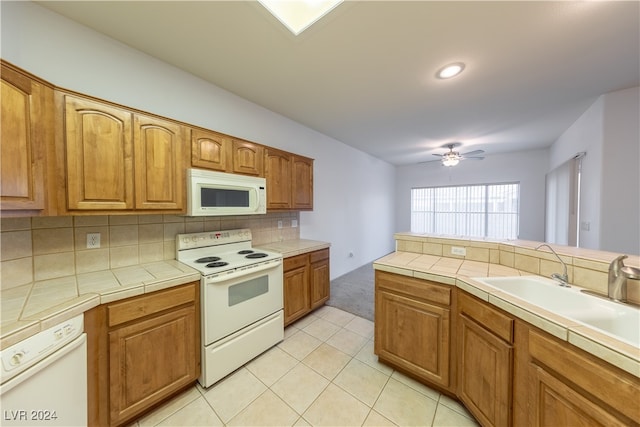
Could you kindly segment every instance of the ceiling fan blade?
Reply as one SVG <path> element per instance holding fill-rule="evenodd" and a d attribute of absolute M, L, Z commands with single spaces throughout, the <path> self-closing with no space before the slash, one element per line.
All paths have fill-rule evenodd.
<path fill-rule="evenodd" d="M 484 158 L 484 156 L 476 157 L 470 157 L 464 156 L 466 157 L 462 157 L 461 160 L 483 160 Z"/>
<path fill-rule="evenodd" d="M 436 160 L 431 160 L 419 162 L 417 163 L 420 164 L 435 162 L 440 162 L 443 160 L 441 159 L 434 159 Z"/>
<path fill-rule="evenodd" d="M 467 156 L 473 156 L 477 154 L 481 154 L 484 153 L 484 150 L 475 150 L 470 152 L 464 153 L 461 154 L 461 155 L 466 157 Z"/>
<path fill-rule="evenodd" d="M 441 157 L 444 155 L 442 154 L 431 154 L 435 156 Z"/>

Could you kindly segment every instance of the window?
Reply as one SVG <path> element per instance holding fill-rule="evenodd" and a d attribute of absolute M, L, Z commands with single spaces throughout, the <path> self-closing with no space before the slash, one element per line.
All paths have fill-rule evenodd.
<path fill-rule="evenodd" d="M 518 238 L 519 216 L 519 183 L 493 184 L 462 186 L 418 188 L 412 189 L 411 200 L 411 231 L 417 233 L 423 233 L 475 237 L 483 237 L 499 239 L 514 239 Z"/>

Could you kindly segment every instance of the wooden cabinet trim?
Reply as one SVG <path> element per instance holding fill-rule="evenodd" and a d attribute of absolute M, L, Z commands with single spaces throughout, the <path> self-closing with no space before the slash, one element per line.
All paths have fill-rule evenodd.
<path fill-rule="evenodd" d="M 310 262 L 313 263 L 324 260 L 325 259 L 329 259 L 330 254 L 329 249 L 321 249 L 323 250 L 318 250 L 310 253 L 309 255 L 310 259 Z"/>
<path fill-rule="evenodd" d="M 376 270 L 375 275 L 376 288 L 387 289 L 410 296 L 412 298 L 419 298 L 430 302 L 447 306 L 451 306 L 451 298 L 452 286 L 448 286 L 425 280 L 399 275 L 378 270 Z"/>
<path fill-rule="evenodd" d="M 283 262 L 283 270 L 284 272 L 307 265 L 309 261 L 309 254 L 301 254 L 303 255 L 298 255 L 290 257 L 285 258 Z"/>
<path fill-rule="evenodd" d="M 133 301 L 127 300 L 110 304 L 107 305 L 108 322 L 108 326 L 112 327 L 180 306 L 184 304 L 193 303 L 196 298 L 196 287 L 192 284 L 188 285 L 161 291 L 138 297 Z"/>
<path fill-rule="evenodd" d="M 458 308 L 460 313 L 463 313 L 483 327 L 507 342 L 513 343 L 514 337 L 514 320 L 508 316 L 500 312 L 489 305 L 466 294 L 462 291 L 458 290 Z"/>

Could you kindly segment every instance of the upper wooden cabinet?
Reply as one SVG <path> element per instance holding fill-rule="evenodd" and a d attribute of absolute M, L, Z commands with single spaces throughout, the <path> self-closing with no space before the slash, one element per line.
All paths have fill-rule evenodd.
<path fill-rule="evenodd" d="M 313 160 L 283 151 L 266 147 L 265 152 L 265 176 L 267 183 L 267 209 L 274 209 L 313 210 Z"/>
<path fill-rule="evenodd" d="M 184 195 L 185 187 L 183 153 L 184 140 L 182 127 L 172 122 L 136 114 L 134 118 L 134 144 L 136 209 L 157 209 L 178 210 L 184 207 Z"/>
<path fill-rule="evenodd" d="M 230 166 L 231 162 L 231 139 L 224 135 L 214 132 L 195 129 L 191 129 L 191 166 L 226 172 Z"/>
<path fill-rule="evenodd" d="M 232 142 L 232 167 L 230 172 L 249 175 L 259 176 L 263 176 L 263 146 L 243 140 L 233 139 Z"/>
<path fill-rule="evenodd" d="M 1 117 L 0 156 L 1 161 L 0 178 L 0 197 L 2 213 L 21 212 L 30 215 L 45 213 L 45 177 L 47 169 L 46 163 L 47 159 L 46 154 L 49 147 L 53 150 L 53 124 L 52 120 L 53 102 L 53 90 L 25 74 L 3 63 L 1 67 Z"/>
<path fill-rule="evenodd" d="M 67 206 L 68 210 L 128 210 L 132 209 L 147 210 L 181 210 L 184 206 L 184 166 L 183 157 L 184 131 L 182 127 L 173 122 L 139 114 L 103 103 L 69 95 L 64 95 L 65 126 L 63 136 L 66 162 Z"/>
<path fill-rule="evenodd" d="M 292 208 L 296 210 L 313 210 L 313 160 L 308 158 L 296 155 L 292 155 L 292 193 L 291 198 Z"/>
<path fill-rule="evenodd" d="M 71 210 L 116 210 L 132 209 L 134 205 L 133 147 L 132 114 L 125 110 L 97 102 L 67 95 L 64 96 L 65 116 L 64 142 L 66 162 L 67 206 Z"/>
<path fill-rule="evenodd" d="M 267 187 L 267 209 L 287 209 L 291 208 L 291 200 L 292 188 L 294 184 L 291 179 L 292 175 L 292 161 L 291 154 L 286 152 L 270 148 L 265 148 L 265 175 Z"/>

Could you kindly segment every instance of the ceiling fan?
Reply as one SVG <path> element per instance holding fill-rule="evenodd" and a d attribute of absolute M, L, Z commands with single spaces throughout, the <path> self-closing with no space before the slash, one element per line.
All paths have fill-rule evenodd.
<path fill-rule="evenodd" d="M 477 156 L 480 154 L 484 153 L 484 150 L 476 150 L 465 153 L 460 153 L 456 151 L 453 151 L 454 148 L 461 145 L 460 143 L 451 143 L 443 146 L 443 148 L 447 148 L 450 150 L 444 154 L 433 154 L 434 156 L 438 156 L 443 165 L 450 167 L 457 165 L 461 160 L 480 160 L 484 159 L 484 156 Z"/>

